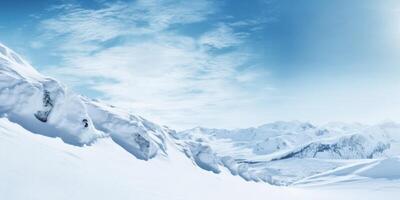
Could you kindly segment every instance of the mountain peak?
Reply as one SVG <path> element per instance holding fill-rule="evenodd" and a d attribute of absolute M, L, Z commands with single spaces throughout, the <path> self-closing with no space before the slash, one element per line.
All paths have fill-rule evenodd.
<path fill-rule="evenodd" d="M 34 80 L 39 80 L 44 79 L 44 77 L 26 61 L 20 56 L 12 50 L 6 46 L 1 43 L 0 44 L 0 72 L 3 73 L 12 74 L 13 76 L 17 76 L 22 79 L 26 79 L 31 81 Z"/>

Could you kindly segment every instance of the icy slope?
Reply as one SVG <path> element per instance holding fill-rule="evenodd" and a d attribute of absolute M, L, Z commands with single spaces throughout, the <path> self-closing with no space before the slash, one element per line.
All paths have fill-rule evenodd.
<path fill-rule="evenodd" d="M 0 44 L 0 114 L 5 115 L 12 121 L 19 124 L 31 132 L 52 137 L 60 137 L 64 142 L 79 146 L 90 144 L 102 137 L 110 137 L 128 151 L 140 159 L 148 160 L 154 157 L 159 153 L 165 155 L 165 135 L 169 130 L 154 124 L 146 120 L 109 106 L 96 102 L 75 94 L 71 92 L 61 84 L 55 80 L 41 75 L 31 66 L 13 51 L 3 45 Z"/>
<path fill-rule="evenodd" d="M 77 200 L 90 199 L 100 200 L 113 199 L 167 200 L 239 199 L 259 200 L 264 199 L 297 199 L 344 200 L 357 199 L 372 200 L 384 197 L 389 200 L 397 198 L 400 190 L 381 185 L 380 189 L 370 190 L 359 187 L 327 189 L 313 188 L 312 190 L 300 188 L 274 187 L 265 184 L 248 182 L 233 176 L 224 171 L 220 174 L 216 175 L 193 166 L 189 159 L 183 154 L 175 149 L 173 144 L 166 142 L 168 149 L 168 157 L 157 157 L 146 162 L 135 158 L 109 138 L 100 138 L 90 146 L 80 147 L 66 144 L 60 140 L 32 133 L 17 124 L 11 122 L 6 118 L 0 118 L 0 199 L 15 200 L 68 200 L 73 199 Z"/>

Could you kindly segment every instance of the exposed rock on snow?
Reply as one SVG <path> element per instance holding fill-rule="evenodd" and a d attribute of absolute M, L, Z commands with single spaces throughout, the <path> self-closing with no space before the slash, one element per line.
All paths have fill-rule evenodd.
<path fill-rule="evenodd" d="M 53 108 L 54 102 L 50 96 L 50 92 L 46 90 L 44 90 L 43 99 L 43 105 L 44 109 L 39 111 L 38 111 L 34 114 L 37 119 L 43 122 L 47 122 L 48 118 L 49 115 Z"/>

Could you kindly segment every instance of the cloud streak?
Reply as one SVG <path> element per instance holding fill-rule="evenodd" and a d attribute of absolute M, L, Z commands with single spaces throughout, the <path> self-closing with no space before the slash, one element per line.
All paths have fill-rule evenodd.
<path fill-rule="evenodd" d="M 238 116 L 220 117 L 220 113 L 234 109 L 242 111 L 236 115 L 246 114 L 246 109 L 266 97 L 269 90 L 260 91 L 259 95 L 252 92 L 247 92 L 252 84 L 263 82 L 265 71 L 253 71 L 251 62 L 253 58 L 251 52 L 242 47 L 245 42 L 247 33 L 237 31 L 229 25 L 220 22 L 211 28 L 201 32 L 199 37 L 190 36 L 179 31 L 176 27 L 204 22 L 219 8 L 209 1 L 196 1 L 192 2 L 182 1 L 159 0 L 143 1 L 139 0 L 132 3 L 102 3 L 98 9 L 90 9 L 75 5 L 54 7 L 58 14 L 51 18 L 43 19 L 39 27 L 42 32 L 40 39 L 44 42 L 58 40 L 53 53 L 61 57 L 61 66 L 47 70 L 46 73 L 65 81 L 79 91 L 92 90 L 102 93 L 100 98 L 131 110 L 144 116 L 175 128 L 187 128 L 199 125 L 226 127 L 233 127 L 231 118 L 241 118 Z"/>

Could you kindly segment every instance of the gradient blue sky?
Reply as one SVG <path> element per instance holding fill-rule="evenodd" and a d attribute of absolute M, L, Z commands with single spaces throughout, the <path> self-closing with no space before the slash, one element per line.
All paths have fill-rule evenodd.
<path fill-rule="evenodd" d="M 393 0 L 335 0 L 262 0 L 242 1 L 224 0 L 220 1 L 148 0 L 129 1 L 81 0 L 38 1 L 6 0 L 0 3 L 0 41 L 21 54 L 43 73 L 58 79 L 77 92 L 118 105 L 157 122 L 179 129 L 199 126 L 233 128 L 253 126 L 276 120 L 297 120 L 324 123 L 332 121 L 375 123 L 390 119 L 400 121 L 400 2 Z"/>

